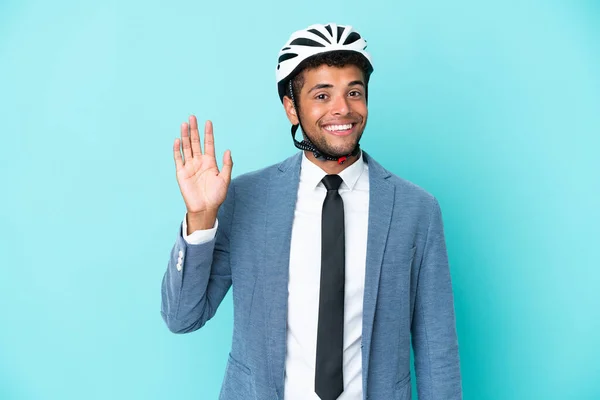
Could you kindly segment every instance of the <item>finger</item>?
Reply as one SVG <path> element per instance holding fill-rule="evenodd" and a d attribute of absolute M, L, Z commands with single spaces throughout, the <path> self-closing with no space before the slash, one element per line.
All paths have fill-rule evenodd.
<path fill-rule="evenodd" d="M 226 151 L 223 156 L 223 166 L 219 175 L 220 176 L 222 175 L 226 182 L 229 184 L 231 180 L 231 175 L 232 171 L 233 163 L 230 150 L 226 150 Z"/>
<path fill-rule="evenodd" d="M 213 132 L 213 126 L 212 122 L 209 120 L 205 122 L 204 139 L 204 143 L 205 155 L 207 155 L 211 156 L 215 159 L 214 137 Z"/>
<path fill-rule="evenodd" d="M 200 140 L 197 121 L 196 117 L 192 114 L 189 118 L 190 131 L 191 137 L 191 143 L 192 155 L 195 157 L 201 155 L 201 151 Z"/>
<path fill-rule="evenodd" d="M 184 164 L 191 160 L 192 159 L 192 155 L 190 139 L 189 134 L 189 125 L 186 123 L 182 123 L 181 128 L 181 136 L 183 148 L 184 158 Z"/>
<path fill-rule="evenodd" d="M 175 166 L 176 164 L 176 170 L 179 171 L 182 167 L 183 169 L 183 162 L 180 149 L 181 142 L 180 142 L 179 138 L 176 138 L 173 147 Z"/>

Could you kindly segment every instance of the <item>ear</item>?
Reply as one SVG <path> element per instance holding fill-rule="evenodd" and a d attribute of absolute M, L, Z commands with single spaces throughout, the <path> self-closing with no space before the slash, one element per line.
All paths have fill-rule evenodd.
<path fill-rule="evenodd" d="M 292 125 L 297 125 L 299 122 L 297 111 L 293 104 L 292 100 L 288 96 L 284 96 L 283 101 L 284 108 L 287 116 Z"/>

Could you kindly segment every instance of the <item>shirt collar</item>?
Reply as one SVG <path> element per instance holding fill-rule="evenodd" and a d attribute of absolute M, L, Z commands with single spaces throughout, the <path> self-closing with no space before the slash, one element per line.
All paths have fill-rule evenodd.
<path fill-rule="evenodd" d="M 300 183 L 313 188 L 320 186 L 324 186 L 321 181 L 327 173 L 320 168 L 320 167 L 309 160 L 303 151 L 302 158 L 300 176 Z M 362 150 L 360 150 L 358 160 L 348 167 L 343 170 L 339 174 L 343 181 L 343 186 L 344 184 L 348 190 L 353 190 L 364 169 L 365 162 L 363 157 Z"/>

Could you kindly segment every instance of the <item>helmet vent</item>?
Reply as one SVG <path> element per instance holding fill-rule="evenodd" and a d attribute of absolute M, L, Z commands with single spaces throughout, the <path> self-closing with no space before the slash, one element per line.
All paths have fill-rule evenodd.
<path fill-rule="evenodd" d="M 339 44 L 342 35 L 345 29 L 346 28 L 342 26 L 338 26 L 337 29 L 337 41 Z"/>
<path fill-rule="evenodd" d="M 309 29 L 308 32 L 310 32 L 320 37 L 326 41 L 331 44 L 331 41 L 324 35 L 319 31 L 315 29 Z"/>
<path fill-rule="evenodd" d="M 326 46 L 322 44 L 313 40 L 305 38 L 298 38 L 293 40 L 290 44 L 291 45 L 309 46 L 312 47 L 324 47 Z"/>
<path fill-rule="evenodd" d="M 358 33 L 354 32 L 351 32 L 346 39 L 343 44 L 346 45 L 353 43 L 360 39 L 361 37 Z"/>
<path fill-rule="evenodd" d="M 281 55 L 279 58 L 278 63 L 280 63 L 287 60 L 294 58 L 298 56 L 298 54 L 292 53 L 288 53 Z"/>

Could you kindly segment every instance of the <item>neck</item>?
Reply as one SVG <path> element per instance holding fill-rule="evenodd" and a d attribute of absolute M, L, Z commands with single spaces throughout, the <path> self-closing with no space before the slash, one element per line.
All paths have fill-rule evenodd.
<path fill-rule="evenodd" d="M 342 171 L 347 168 L 358 160 L 361 155 L 361 151 L 355 156 L 351 156 L 346 159 L 343 164 L 340 164 L 336 161 L 332 161 L 314 157 L 314 154 L 310 151 L 304 151 L 307 158 L 313 163 L 318 166 L 324 171 L 328 174 L 338 174 Z"/>

